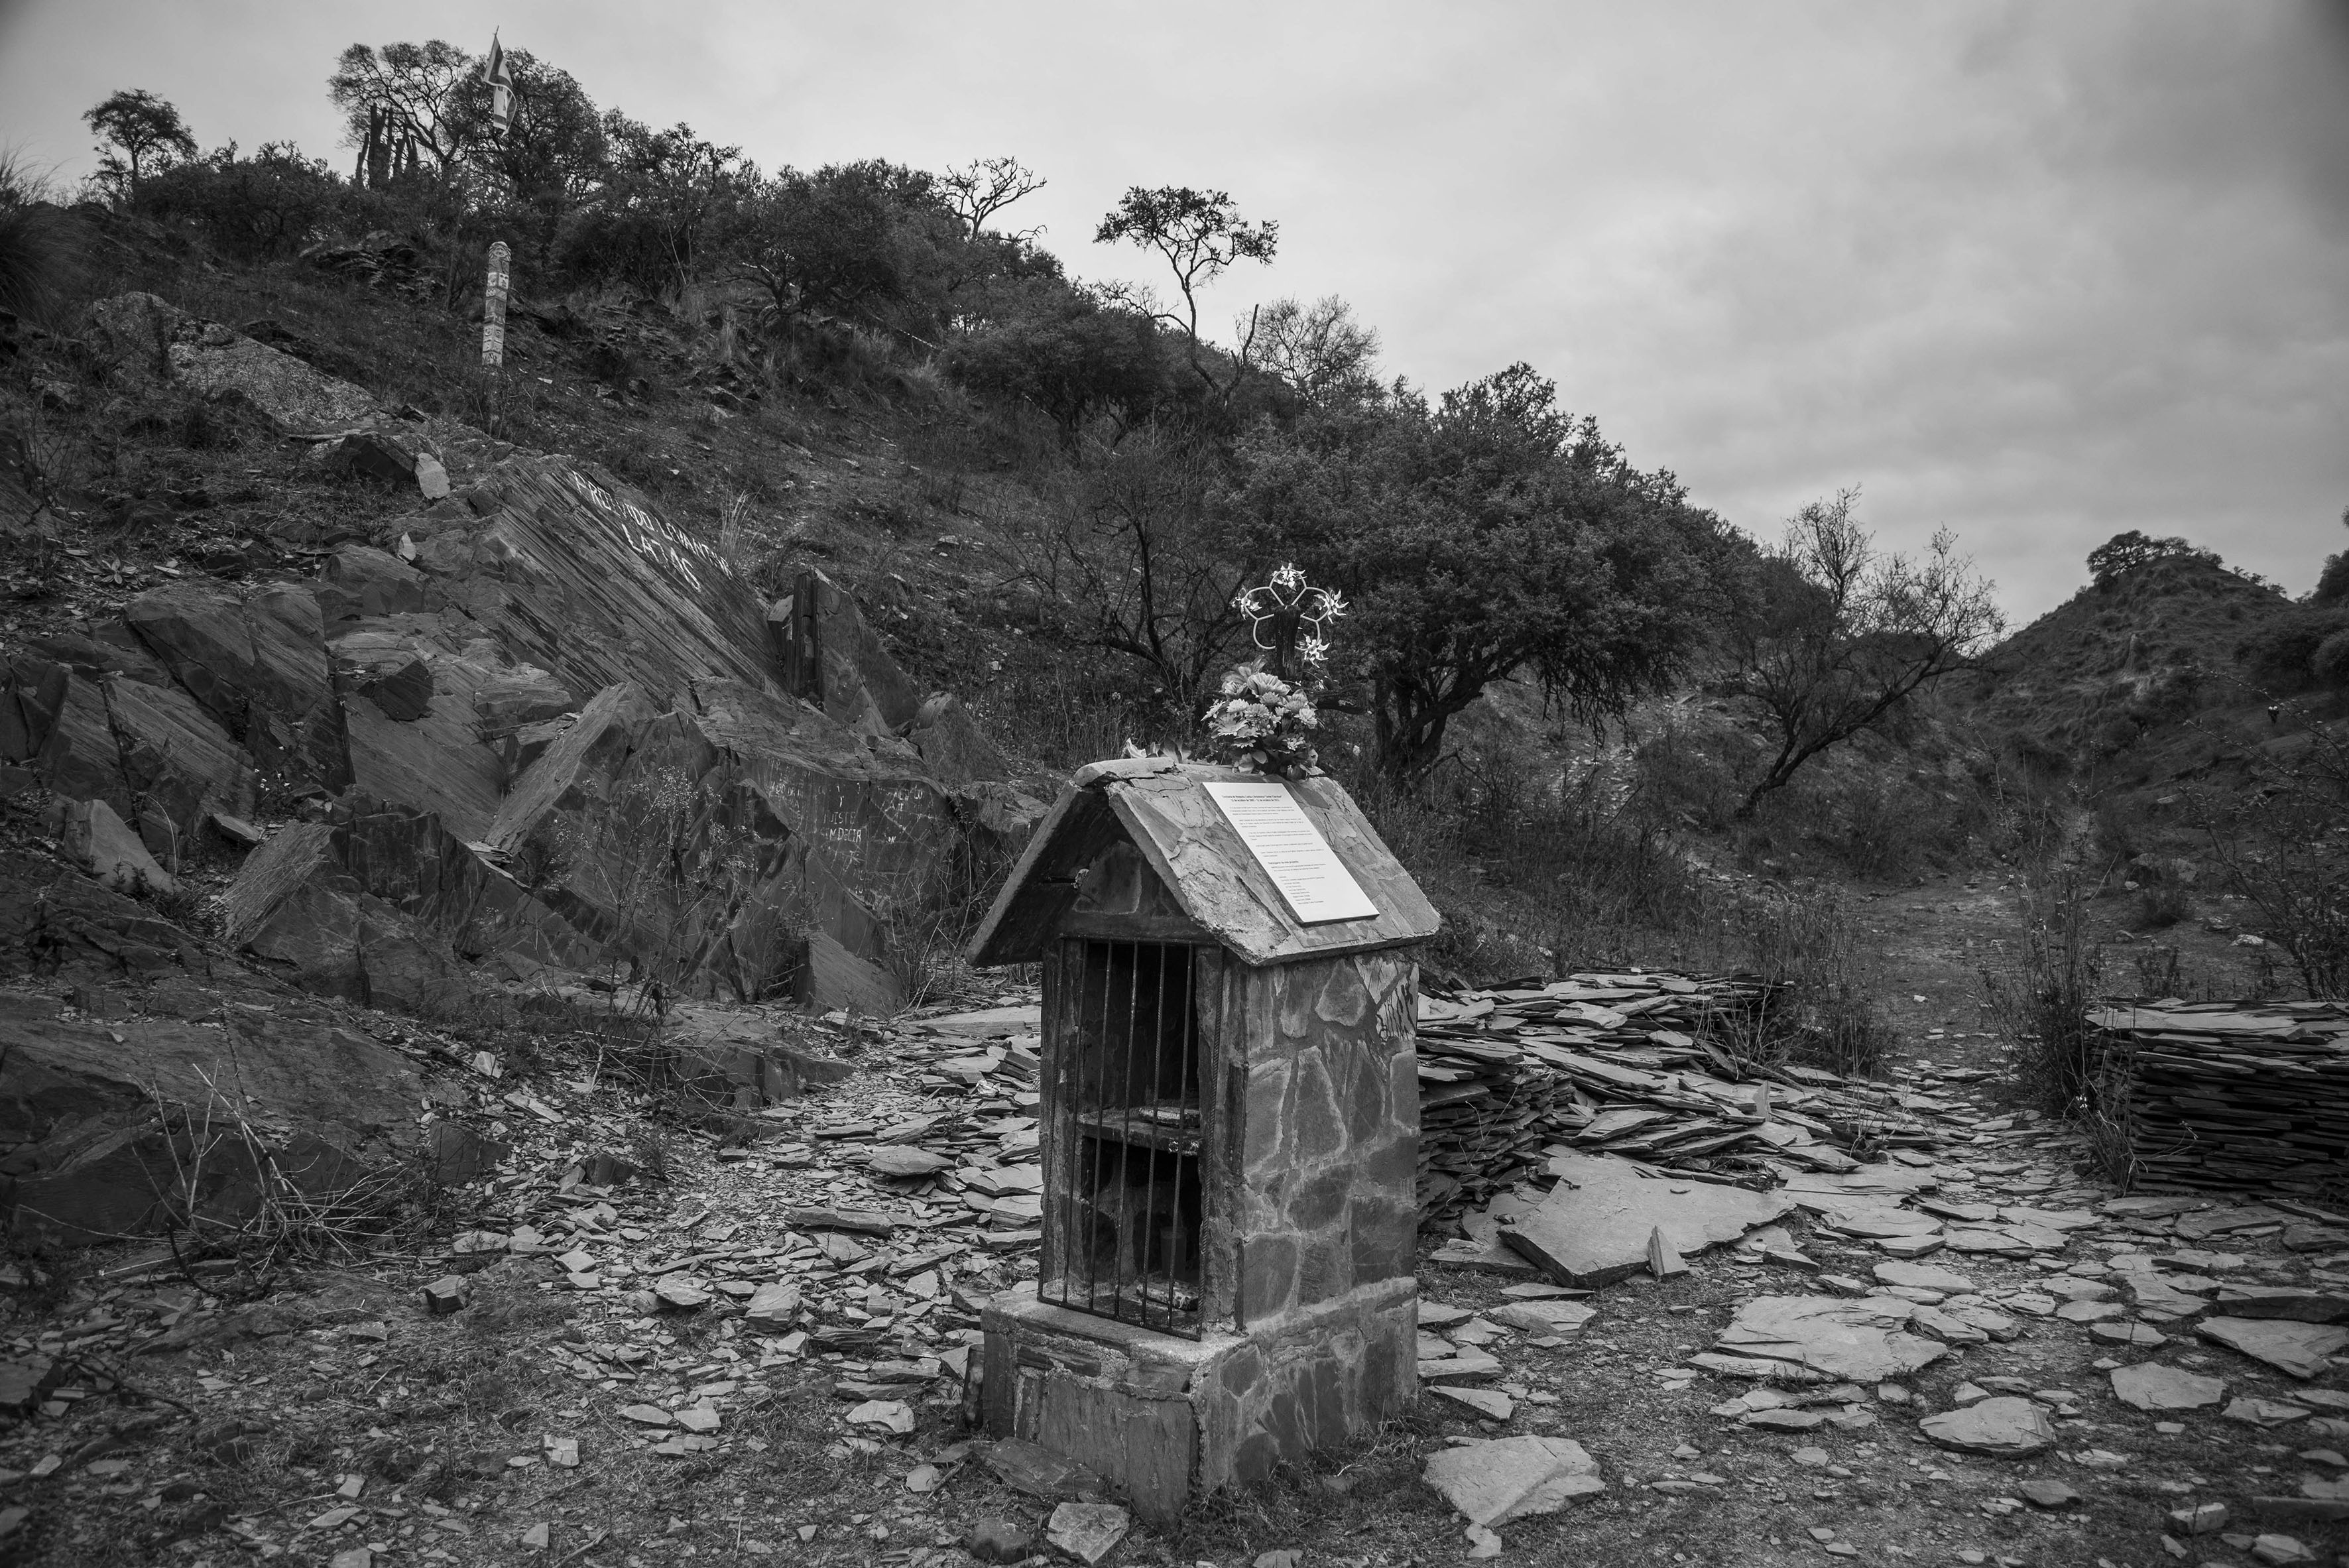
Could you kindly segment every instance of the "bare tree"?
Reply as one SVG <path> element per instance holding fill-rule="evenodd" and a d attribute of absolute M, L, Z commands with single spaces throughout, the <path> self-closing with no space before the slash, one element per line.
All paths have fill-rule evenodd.
<path fill-rule="evenodd" d="M 974 160 L 967 166 L 952 168 L 937 179 L 936 187 L 949 209 L 965 225 L 968 237 L 977 240 L 989 217 L 1043 187 L 1049 182 L 1011 157 L 1007 156 Z M 1037 231 L 1026 231 L 1021 237 L 1032 236 Z"/>
<path fill-rule="evenodd" d="M 1373 384 L 1372 368 L 1380 346 L 1377 331 L 1356 321 L 1350 304 L 1333 294 L 1307 305 L 1288 297 L 1262 307 L 1256 321 L 1258 364 L 1313 403 L 1351 389 L 1364 389 Z"/>
<path fill-rule="evenodd" d="M 1227 395 L 1239 377 L 1220 381 L 1207 366 L 1198 329 L 1198 294 L 1240 259 L 1269 263 L 1278 248 L 1278 223 L 1275 219 L 1251 224 L 1242 220 L 1229 193 L 1169 186 L 1153 190 L 1131 187 L 1115 209 L 1102 219 L 1094 236 L 1097 244 L 1129 241 L 1158 252 L 1168 263 L 1185 306 L 1182 315 L 1153 309 L 1153 317 L 1185 333 L 1193 370 L 1216 394 Z M 1253 313 L 1237 355 L 1244 368 L 1253 347 L 1257 313 Z"/>
<path fill-rule="evenodd" d="M 1922 561 L 1880 552 L 1853 515 L 1859 492 L 1848 490 L 1805 507 L 1789 523 L 1785 541 L 1763 558 L 1759 593 L 1733 624 L 1729 649 L 1744 696 L 1759 709 L 1778 743 L 1777 751 L 1734 815 L 1749 820 L 1767 793 L 1785 786 L 1809 760 L 1898 715 L 1919 691 L 1961 667 L 2004 627 L 1989 583 L 1955 552 L 1956 539 L 1947 529 L 1936 532 Z"/>
<path fill-rule="evenodd" d="M 390 145 L 411 160 L 419 150 L 431 155 L 436 176 L 446 178 L 467 150 L 470 126 L 464 100 L 479 63 L 459 46 L 436 39 L 421 44 L 400 42 L 377 48 L 356 43 L 343 52 L 328 82 L 331 99 L 345 115 L 349 143 L 356 147 Z"/>
<path fill-rule="evenodd" d="M 1113 442 L 1087 440 L 1055 500 L 1053 525 L 1042 531 L 1028 571 L 1076 643 L 1132 659 L 1145 684 L 1138 707 L 1153 710 L 1166 734 L 1153 738 L 1186 738 L 1214 696 L 1213 679 L 1237 656 L 1245 622 L 1234 601 L 1257 562 L 1217 531 L 1209 505 L 1216 480 L 1216 456 L 1205 442 L 1154 424 Z"/>

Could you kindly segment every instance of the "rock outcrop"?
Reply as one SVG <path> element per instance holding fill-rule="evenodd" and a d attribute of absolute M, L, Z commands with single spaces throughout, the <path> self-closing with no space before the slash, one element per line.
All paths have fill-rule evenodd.
<path fill-rule="evenodd" d="M 564 459 L 516 454 L 466 467 L 459 491 L 329 552 L 316 579 L 245 587 L 191 577 L 146 592 L 91 634 L 30 645 L 0 672 L 0 755 L 71 806 L 92 870 L 117 885 L 143 875 L 98 808 L 130 829 L 165 877 L 199 833 L 250 842 L 257 820 L 275 833 L 253 853 L 227 900 L 226 934 L 265 971 L 314 993 L 419 1011 L 540 968 L 626 973 L 685 995 L 739 1001 L 785 993 L 827 1006 L 887 1007 L 897 995 L 890 933 L 944 898 L 974 858 L 1012 852 L 1041 810 L 953 697 L 919 693 L 842 588 L 811 569 L 771 606 L 719 552 L 608 477 Z M 92 307 L 88 341 L 118 375 L 246 399 L 287 432 L 343 431 L 324 460 L 383 480 L 417 477 L 412 442 L 358 390 L 262 343 L 133 294 Z"/>

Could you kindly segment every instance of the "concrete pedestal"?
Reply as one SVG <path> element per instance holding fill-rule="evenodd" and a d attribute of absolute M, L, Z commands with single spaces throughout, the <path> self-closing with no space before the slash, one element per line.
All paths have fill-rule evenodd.
<path fill-rule="evenodd" d="M 1126 1494 L 1136 1512 L 1153 1520 L 1169 1519 L 1194 1495 L 1264 1478 L 1275 1463 L 1365 1431 L 1402 1408 L 1416 1394 L 1416 1282 L 1409 1274 L 1361 1286 L 1241 1333 L 1211 1333 L 1197 1341 L 1135 1327 L 1040 1301 L 1032 1285 L 999 1295 L 984 1309 L 982 1412 L 988 1435 L 1029 1439 L 1087 1466 Z"/>

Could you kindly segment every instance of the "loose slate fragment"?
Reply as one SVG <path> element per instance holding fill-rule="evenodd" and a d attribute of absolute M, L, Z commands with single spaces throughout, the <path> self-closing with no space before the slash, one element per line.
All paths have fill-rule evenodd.
<path fill-rule="evenodd" d="M 1717 1347 L 1734 1355 L 1788 1363 L 1833 1377 L 1863 1382 L 1881 1381 L 1908 1375 L 1948 1354 L 1946 1346 L 1906 1332 L 1916 1305 L 1888 1295 L 1853 1300 L 1822 1296 L 1765 1296 L 1744 1303 L 1718 1337 Z"/>
<path fill-rule="evenodd" d="M 2327 1358 L 2349 1346 L 2349 1327 L 2281 1320 L 2257 1320 L 2221 1315 L 2199 1324 L 2198 1333 L 2204 1338 L 2221 1344 L 2302 1379 L 2314 1377 L 2326 1369 Z"/>
<path fill-rule="evenodd" d="M 1529 1436 L 1461 1445 L 1430 1456 L 1423 1478 L 1474 1524 L 1488 1528 L 1515 1519 L 1557 1511 L 1568 1500 L 1606 1490 L 1596 1463 L 1577 1442 L 1566 1439 Z"/>
<path fill-rule="evenodd" d="M 2220 1379 L 2204 1377 L 2158 1363 L 2148 1362 L 2115 1369 L 2109 1377 L 2116 1398 L 2137 1408 L 2147 1412 L 2192 1409 L 2217 1404 L 2224 1396 L 2226 1384 Z"/>
<path fill-rule="evenodd" d="M 1490 1311 L 1492 1321 L 1532 1334 L 1565 1334 L 1578 1331 L 1596 1315 L 1596 1308 L 1576 1302 L 1551 1300 L 1513 1302 Z"/>
<path fill-rule="evenodd" d="M 1590 1288 L 1620 1281 L 1650 1266 L 1649 1241 L 1659 1229 L 1682 1257 L 1741 1238 L 1748 1229 L 1781 1218 L 1795 1205 L 1787 1197 L 1691 1179 L 1647 1179 L 1627 1161 L 1605 1156 L 1565 1154 L 1551 1157 L 1548 1171 L 1560 1179 L 1558 1187 L 1530 1210 L 1523 1199 L 1503 1198 L 1487 1211 L 1493 1218 L 1510 1212 L 1516 1221 L 1500 1225 L 1501 1240 L 1561 1284 Z"/>
<path fill-rule="evenodd" d="M 1131 1517 L 1125 1509 L 1114 1505 L 1063 1502 L 1055 1509 L 1047 1524 L 1047 1537 L 1054 1546 L 1089 1565 L 1096 1564 L 1125 1537 L 1131 1527 Z"/>
<path fill-rule="evenodd" d="M 1876 1279 L 1882 1284 L 1955 1294 L 1972 1291 L 1976 1286 L 1969 1276 L 1943 1266 L 1899 1261 L 1875 1264 L 1871 1272 Z"/>
<path fill-rule="evenodd" d="M 953 1168 L 957 1162 L 951 1158 L 917 1148 L 890 1145 L 874 1150 L 868 1159 L 867 1168 L 875 1174 L 895 1179 L 915 1179 L 932 1176 Z"/>
<path fill-rule="evenodd" d="M 915 1418 L 910 1407 L 901 1400 L 868 1399 L 853 1408 L 845 1418 L 851 1425 L 873 1427 L 901 1434 L 911 1432 L 915 1426 Z"/>
<path fill-rule="evenodd" d="M 2025 1499 L 2036 1506 L 2050 1509 L 2066 1507 L 2085 1501 L 2083 1494 L 2064 1482 L 2050 1479 L 2036 1479 L 2023 1481 L 2017 1489 Z"/>
<path fill-rule="evenodd" d="M 791 1282 L 771 1282 L 758 1286 L 745 1308 L 744 1320 L 750 1327 L 772 1330 L 787 1329 L 795 1320 L 801 1309 L 801 1293 L 798 1285 Z"/>
<path fill-rule="evenodd" d="M 1074 1501 L 1101 1495 L 1107 1490 L 1100 1476 L 1076 1460 L 1026 1439 L 1006 1439 L 988 1446 L 983 1460 L 999 1480 L 1013 1489 L 1046 1501 Z"/>
<path fill-rule="evenodd" d="M 1440 1384 L 1431 1388 L 1431 1392 L 1468 1407 L 1485 1418 L 1500 1421 L 1508 1420 L 1513 1416 L 1514 1403 L 1508 1396 L 1494 1389 L 1454 1387 Z"/>
<path fill-rule="evenodd" d="M 1924 1418 L 1920 1424 L 1927 1439 L 1938 1446 L 1953 1450 L 2004 1458 L 2024 1457 L 2054 1446 L 2055 1432 L 2044 1412 L 2031 1399 L 2004 1396 Z"/>

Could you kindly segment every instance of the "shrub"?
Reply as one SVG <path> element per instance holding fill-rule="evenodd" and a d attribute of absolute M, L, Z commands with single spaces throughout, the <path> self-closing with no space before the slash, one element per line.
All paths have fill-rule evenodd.
<path fill-rule="evenodd" d="M 1894 1034 L 1876 1008 L 1874 982 L 1863 960 L 1860 938 L 1838 896 L 1820 890 L 1806 896 L 1746 900 L 1734 919 L 1749 971 L 1764 984 L 1763 1006 L 1741 1020 L 1721 1042 L 1748 1060 L 1768 1065 L 1791 1061 L 1851 1077 L 1878 1077 L 1894 1044 Z M 1714 1026 L 1718 1036 L 1727 1020 Z"/>
<path fill-rule="evenodd" d="M 79 271 L 80 260 L 75 234 L 62 211 L 48 201 L 47 182 L 28 170 L 16 154 L 0 152 L 0 309 L 45 326 L 60 327 Z"/>
<path fill-rule="evenodd" d="M 2183 887 L 2169 883 L 2162 883 L 2145 888 L 2138 898 L 2137 928 L 2147 931 L 2167 929 L 2189 917 L 2192 912 L 2191 899 Z"/>
<path fill-rule="evenodd" d="M 285 256 L 300 249 L 322 229 L 364 206 L 323 160 L 305 159 L 291 142 L 272 142 L 242 158 L 233 143 L 200 160 L 179 163 L 141 181 L 132 200 L 133 211 L 164 222 L 192 228 L 221 251 L 243 258 Z"/>
<path fill-rule="evenodd" d="M 1982 976 L 1996 1025 L 2013 1062 L 2015 1086 L 2023 1098 L 2048 1114 L 2092 1119 L 2101 1112 L 2093 1092 L 2096 1078 L 2093 1036 L 2087 1017 L 2101 981 L 2102 952 L 2089 936 L 2085 902 L 2076 885 L 2067 878 L 2028 887 L 2022 901 L 2023 922 L 2018 965 L 2007 969 L 1984 968 Z"/>
<path fill-rule="evenodd" d="M 2282 691 L 2300 690 L 2315 678 L 2314 664 L 2319 650 L 2329 641 L 2349 630 L 2349 606 L 2292 606 L 2275 614 L 2239 644 L 2237 653 L 2256 677 Z"/>
<path fill-rule="evenodd" d="M 2316 647 L 2310 663 L 2311 673 L 2321 685 L 2336 687 L 2349 687 L 2349 628 L 2329 636 Z"/>

